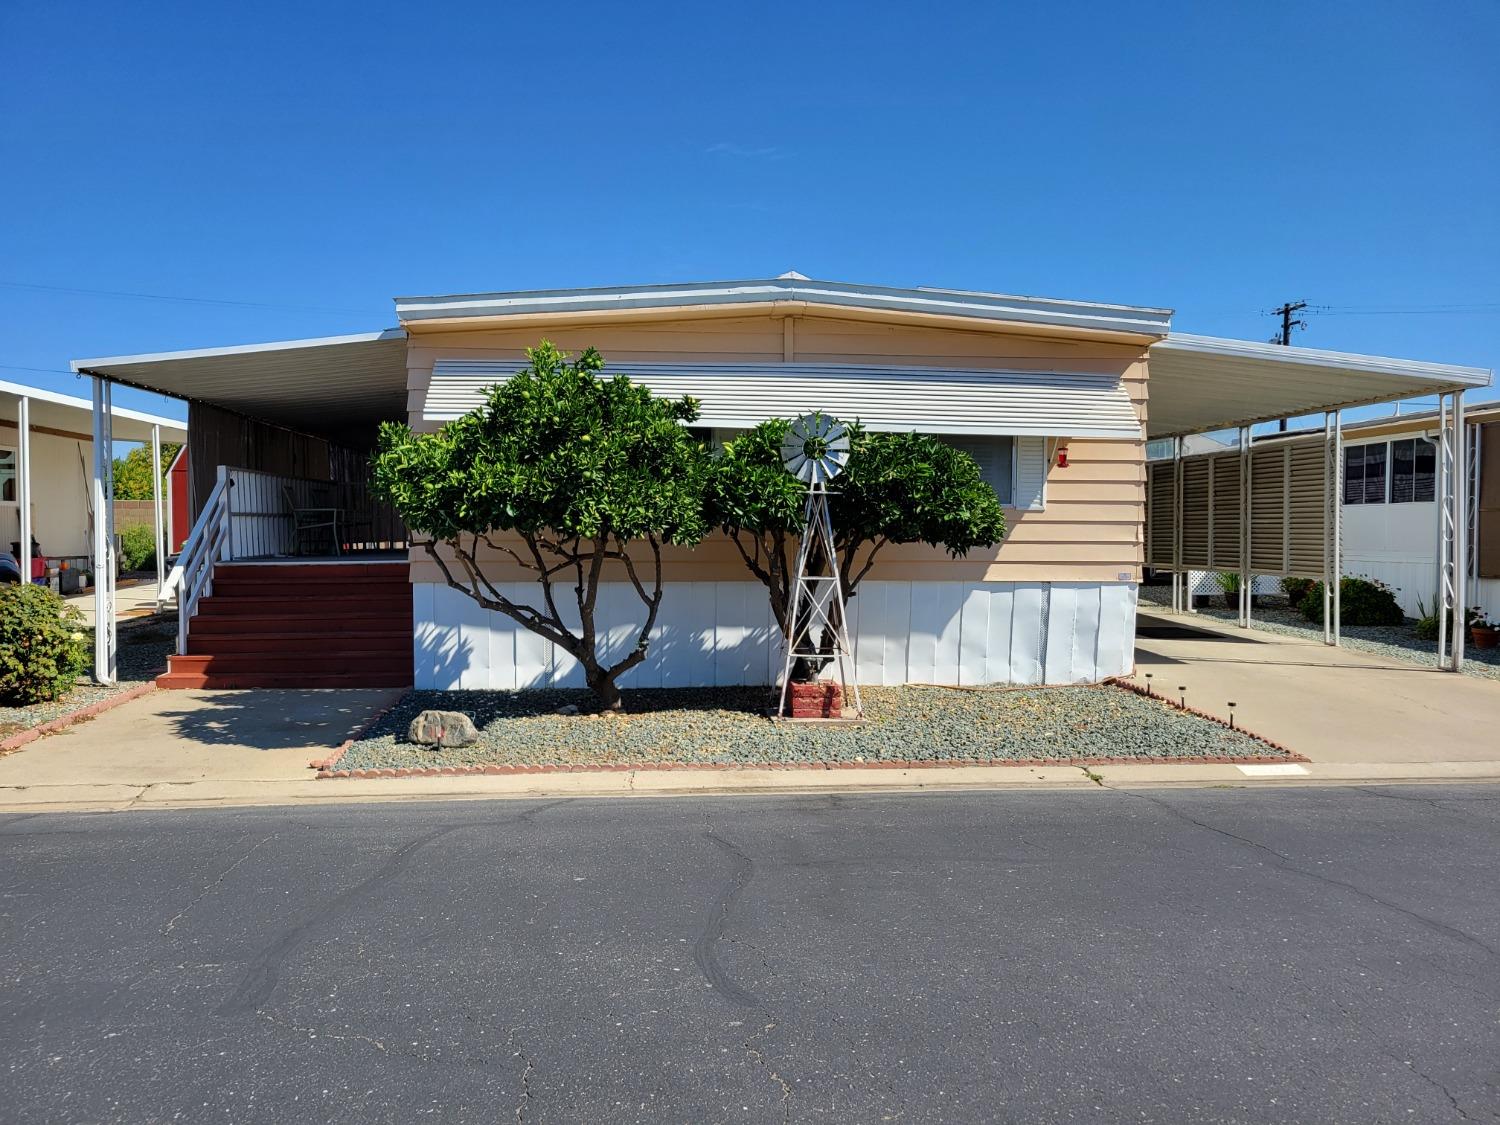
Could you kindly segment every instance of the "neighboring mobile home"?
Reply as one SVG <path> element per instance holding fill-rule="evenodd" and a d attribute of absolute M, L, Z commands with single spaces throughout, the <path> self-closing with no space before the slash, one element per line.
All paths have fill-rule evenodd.
<path fill-rule="evenodd" d="M 545 336 L 571 352 L 594 345 L 610 366 L 667 395 L 692 394 L 702 402 L 701 425 L 722 438 L 765 419 L 821 410 L 880 430 L 929 432 L 972 451 L 1009 510 L 1006 542 L 958 561 L 925 546 L 888 547 L 851 604 L 861 680 L 876 683 L 1074 683 L 1100 680 L 1132 669 L 1136 595 L 1143 562 L 1147 441 L 1345 406 L 1486 385 L 1487 371 L 1170 334 L 1169 310 L 934 289 L 906 289 L 816 281 L 790 274 L 766 280 L 397 299 L 398 328 L 356 336 L 74 362 L 76 371 L 189 399 L 194 518 L 204 540 L 217 534 L 229 559 L 270 561 L 306 548 L 290 535 L 293 490 L 341 491 L 343 570 L 283 569 L 238 566 L 201 609 L 213 628 L 197 627 L 193 593 L 169 684 L 412 683 L 425 687 L 507 689 L 582 682 L 577 666 L 545 641 L 447 588 L 422 550 L 400 555 L 405 607 L 392 602 L 390 567 L 360 575 L 347 552 L 405 542 L 365 492 L 366 460 L 379 422 L 395 418 L 429 431 L 481 403 L 483 389 L 518 369 L 526 348 Z M 650 657 L 624 685 L 768 684 L 780 667 L 766 594 L 725 541 L 713 537 L 696 549 L 667 552 L 667 591 Z M 263 617 L 283 646 L 257 663 L 254 637 L 228 635 L 216 598 L 253 596 L 263 601 L 241 606 L 244 635 Z M 385 636 L 406 629 L 405 657 L 362 663 L 369 646 L 352 642 L 353 624 Z M 622 590 L 599 613 L 624 625 L 642 611 Z M 495 558 L 494 578 L 522 595 L 530 577 Z M 310 596 L 300 628 L 294 597 L 311 582 L 326 596 Z M 344 626 L 327 624 L 338 597 L 350 604 Z M 380 598 L 359 598 L 363 581 L 381 582 Z"/>
<path fill-rule="evenodd" d="M 1343 548 L 1345 573 L 1370 576 L 1393 587 L 1406 614 L 1417 616 L 1420 608 L 1431 612 L 1438 584 L 1439 508 L 1436 498 L 1438 414 L 1430 410 L 1350 423 L 1344 426 Z M 1500 619 L 1500 402 L 1468 404 L 1464 418 L 1470 428 L 1468 523 L 1469 606 L 1480 606 L 1490 619 Z"/>
<path fill-rule="evenodd" d="M 27 553 L 22 531 L 23 513 L 30 518 L 30 535 L 46 560 L 75 559 L 91 570 L 95 499 L 93 493 L 94 464 L 93 407 L 90 400 L 16 383 L 0 381 L 0 551 L 15 554 L 19 563 Z M 113 409 L 113 439 L 150 445 L 154 434 L 161 442 L 186 442 L 186 426 L 177 420 L 118 407 Z"/>

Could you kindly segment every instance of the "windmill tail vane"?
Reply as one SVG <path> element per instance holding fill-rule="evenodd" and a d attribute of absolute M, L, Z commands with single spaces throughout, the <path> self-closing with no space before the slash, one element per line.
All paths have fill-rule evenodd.
<path fill-rule="evenodd" d="M 782 447 L 783 462 L 788 471 L 808 487 L 804 513 L 804 529 L 797 553 L 777 714 L 785 713 L 792 671 L 798 660 L 807 660 L 819 669 L 831 660 L 836 662 L 844 699 L 852 698 L 856 715 L 863 713 L 855 671 L 855 656 L 847 627 L 846 609 L 826 485 L 843 472 L 850 455 L 849 427 L 820 411 L 801 416 L 791 423 Z M 824 648 L 824 637 L 832 638 L 832 652 Z M 812 573 L 827 567 L 828 574 Z"/>

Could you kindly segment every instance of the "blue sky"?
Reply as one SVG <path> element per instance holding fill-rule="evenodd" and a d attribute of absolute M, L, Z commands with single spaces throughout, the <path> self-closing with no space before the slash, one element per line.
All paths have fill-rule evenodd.
<path fill-rule="evenodd" d="M 0 377 L 86 395 L 86 385 L 58 372 L 73 358 L 363 331 L 391 325 L 393 295 L 775 275 L 792 268 L 814 277 L 903 285 L 923 284 L 1174 307 L 1177 330 L 1265 340 L 1275 325 L 1262 311 L 1290 297 L 1322 305 L 1298 344 L 1496 367 L 1500 344 L 1500 8 L 1491 0 L 1333 3 L 823 4 L 134 4 L 9 0 L 0 18 Z M 131 392 L 120 401 L 181 416 L 181 407 Z M 157 300 L 64 290 L 151 294 L 195 300 Z"/>

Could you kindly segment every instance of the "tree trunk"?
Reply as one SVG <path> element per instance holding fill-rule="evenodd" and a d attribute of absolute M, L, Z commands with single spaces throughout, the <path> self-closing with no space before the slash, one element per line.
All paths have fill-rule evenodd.
<path fill-rule="evenodd" d="M 622 696 L 613 676 L 602 671 L 599 677 L 590 681 L 589 685 L 598 700 L 600 711 L 617 713 L 623 710 Z"/>

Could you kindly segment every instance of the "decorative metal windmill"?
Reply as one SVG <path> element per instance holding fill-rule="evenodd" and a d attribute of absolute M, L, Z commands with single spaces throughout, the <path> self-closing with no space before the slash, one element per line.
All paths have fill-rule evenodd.
<path fill-rule="evenodd" d="M 836 419 L 816 411 L 792 421 L 781 449 L 785 468 L 808 486 L 804 527 L 796 558 L 778 713 L 785 714 L 792 670 L 796 660 L 836 661 L 844 700 L 852 698 L 856 715 L 863 715 L 849 633 L 826 486 L 842 472 L 850 457 L 850 441 L 847 427 Z M 832 638 L 833 652 L 821 648 L 825 633 Z M 813 568 L 829 570 L 827 574 L 810 573 Z"/>

